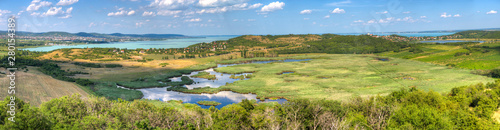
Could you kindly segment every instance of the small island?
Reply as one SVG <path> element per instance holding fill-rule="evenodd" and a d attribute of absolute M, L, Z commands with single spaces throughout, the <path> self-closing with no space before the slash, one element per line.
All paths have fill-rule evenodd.
<path fill-rule="evenodd" d="M 202 78 L 210 80 L 215 80 L 216 78 L 216 76 L 214 75 L 210 75 L 210 73 L 208 72 L 200 72 L 197 74 L 190 77 L 201 78 Z"/>
<path fill-rule="evenodd" d="M 197 103 L 201 105 L 212 106 L 216 106 L 221 104 L 221 103 L 214 101 L 198 101 Z"/>

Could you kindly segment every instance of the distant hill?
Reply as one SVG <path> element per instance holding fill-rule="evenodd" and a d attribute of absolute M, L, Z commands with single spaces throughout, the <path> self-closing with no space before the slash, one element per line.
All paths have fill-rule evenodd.
<path fill-rule="evenodd" d="M 187 36 L 179 34 L 124 34 L 118 33 L 114 33 L 112 34 L 108 34 L 112 36 L 123 37 L 133 37 L 150 38 L 154 38 L 152 39 L 159 38 L 174 38 L 187 37 Z"/>
<path fill-rule="evenodd" d="M 462 37 L 460 38 L 483 38 L 496 39 L 500 39 L 500 31 L 490 31 L 474 30 L 468 30 L 470 31 L 466 31 L 458 32 L 454 34 L 452 34 L 452 36 L 459 35 Z"/>
<path fill-rule="evenodd" d="M 184 36 L 186 35 L 176 34 L 127 34 L 115 33 L 109 34 L 95 33 L 91 33 L 81 32 L 77 33 L 59 32 L 58 31 L 48 32 L 37 33 L 20 31 L 15 33 L 17 34 L 15 35 L 22 36 L 54 36 L 71 37 L 75 36 L 84 37 L 104 38 L 122 38 L 126 37 L 133 38 L 143 38 L 158 39 L 177 38 L 186 38 L 190 36 Z M 8 33 L 5 31 L 0 31 L 0 35 L 5 35 Z"/>

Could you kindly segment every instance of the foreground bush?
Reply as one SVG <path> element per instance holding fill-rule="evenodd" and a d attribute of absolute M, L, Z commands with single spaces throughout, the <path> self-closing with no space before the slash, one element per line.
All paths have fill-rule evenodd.
<path fill-rule="evenodd" d="M 346 102 L 322 100 L 317 101 L 305 100 L 292 100 L 283 104 L 263 103 L 257 103 L 253 100 L 245 100 L 237 104 L 228 105 L 219 110 L 214 108 L 204 109 L 192 104 L 181 104 L 177 102 L 180 107 L 164 102 L 156 102 L 145 100 L 126 101 L 121 99 L 115 100 L 93 97 L 84 100 L 78 95 L 66 96 L 43 103 L 39 108 L 31 106 L 16 98 L 17 105 L 16 122 L 7 121 L 8 116 L 5 112 L 0 113 L 0 129 L 500 129 L 500 125 L 492 117 L 494 112 L 498 110 L 500 99 L 500 79 L 494 83 L 482 84 L 454 88 L 450 93 L 440 94 L 432 91 L 428 92 L 414 88 L 397 91 L 385 96 L 379 96 L 367 98 L 355 97 Z M 6 111 L 10 99 L 0 100 L 0 110 Z"/>

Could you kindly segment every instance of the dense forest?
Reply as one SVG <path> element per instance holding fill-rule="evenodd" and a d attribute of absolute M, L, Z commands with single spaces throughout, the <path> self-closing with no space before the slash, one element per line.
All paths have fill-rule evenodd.
<path fill-rule="evenodd" d="M 407 43 L 393 42 L 385 39 L 379 38 L 374 37 L 366 35 L 355 36 L 351 35 L 347 35 L 323 34 L 321 40 L 315 41 L 310 41 L 305 43 L 306 45 L 298 48 L 294 48 L 288 49 L 278 50 L 278 53 L 284 54 L 303 53 L 318 53 L 341 54 L 347 54 L 351 53 L 361 54 L 378 53 L 388 51 L 393 51 L 397 52 L 401 49 L 407 47 Z"/>
<path fill-rule="evenodd" d="M 414 88 L 404 89 L 391 93 L 386 96 L 379 96 L 367 98 L 355 97 L 346 102 L 323 100 L 292 100 L 281 104 L 257 103 L 253 100 L 244 100 L 237 104 L 227 105 L 219 110 L 213 107 L 209 109 L 203 109 L 193 104 L 181 104 L 177 107 L 163 103 L 156 103 L 144 100 L 126 101 L 120 99 L 114 100 L 92 97 L 88 99 L 81 99 L 79 95 L 60 97 L 44 103 L 39 107 L 33 107 L 16 97 L 16 114 L 15 123 L 7 120 L 7 113 L 0 113 L 0 129 L 7 129 L 377 129 L 500 129 L 500 125 L 492 117 L 499 107 L 500 95 L 500 79 L 494 83 L 482 84 L 454 88 L 450 93 L 440 94 L 432 91 L 428 92 Z M 10 100 L 6 98 L 1 103 L 0 111 L 7 111 Z"/>
<path fill-rule="evenodd" d="M 459 35 L 463 36 L 460 38 L 481 38 L 496 39 L 500 39 L 500 31 L 487 31 L 473 30 L 469 30 L 471 31 L 466 31 L 458 32 L 451 35 Z"/>

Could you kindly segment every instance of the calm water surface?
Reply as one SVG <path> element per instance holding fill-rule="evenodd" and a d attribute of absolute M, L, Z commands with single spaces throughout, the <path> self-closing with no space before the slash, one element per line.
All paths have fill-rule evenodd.
<path fill-rule="evenodd" d="M 153 48 L 182 48 L 191 45 L 204 42 L 210 42 L 220 40 L 227 40 L 231 38 L 238 37 L 236 36 L 206 36 L 208 37 L 200 38 L 190 38 L 174 39 L 170 39 L 162 41 L 144 41 L 122 42 L 117 42 L 98 44 L 87 44 L 68 46 L 47 46 L 32 48 L 26 48 L 23 50 L 36 51 L 41 51 L 43 52 L 50 51 L 58 49 L 67 48 L 110 48 L 133 49 L 142 48 L 146 49 Z"/>
<path fill-rule="evenodd" d="M 222 104 L 215 107 L 220 108 L 227 105 L 240 102 L 244 99 L 248 99 L 250 100 L 255 99 L 259 102 L 261 101 L 256 98 L 258 96 L 250 93 L 246 94 L 242 94 L 229 91 L 222 91 L 218 93 L 214 94 L 193 94 L 171 91 L 167 91 L 168 86 L 164 87 L 154 88 L 136 89 L 144 93 L 144 99 L 148 99 L 165 101 L 172 100 L 181 100 L 185 103 L 189 103 L 198 104 L 195 102 L 204 100 L 209 101 L 216 101 Z M 207 87 L 216 88 L 239 80 L 241 79 L 235 79 L 229 78 L 231 74 L 222 73 L 214 71 L 214 68 L 204 70 L 191 72 L 193 73 L 182 75 L 187 76 L 194 80 L 194 82 L 197 84 L 185 85 L 188 89 L 203 87 Z M 287 59 L 285 60 L 257 61 L 250 62 L 246 63 L 232 64 L 220 64 L 216 67 L 225 67 L 243 64 L 250 64 L 254 63 L 261 64 L 277 62 L 290 62 L 307 61 L 311 59 Z M 211 80 L 200 78 L 194 78 L 190 76 L 197 74 L 202 71 L 207 72 L 213 75 L 216 75 L 217 80 Z M 267 99 L 263 102 L 275 102 L 282 103 L 286 101 L 286 99 L 279 99 L 273 100 Z M 174 77 L 170 79 L 173 81 L 181 81 L 180 78 L 182 77 Z M 241 74 L 236 74 L 236 76 L 243 75 L 247 75 L 252 73 L 245 73 Z M 208 108 L 211 106 L 198 105 L 203 108 Z M 246 78 L 242 80 L 247 80 Z"/>

